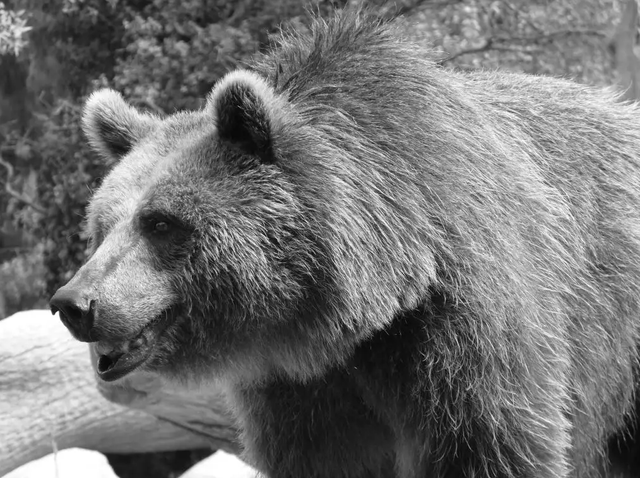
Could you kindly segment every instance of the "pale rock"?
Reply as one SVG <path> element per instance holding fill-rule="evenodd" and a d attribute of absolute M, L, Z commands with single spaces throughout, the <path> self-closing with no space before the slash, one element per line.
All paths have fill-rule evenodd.
<path fill-rule="evenodd" d="M 100 452 L 78 448 L 70 448 L 58 452 L 54 455 L 53 453 L 28 463 L 5 475 L 4 478 L 118 478 L 109 464 L 106 457 Z"/>
<path fill-rule="evenodd" d="M 262 475 L 257 474 L 255 470 L 234 455 L 233 455 L 220 450 L 196 464 L 179 477 L 182 478 L 260 478 Z"/>

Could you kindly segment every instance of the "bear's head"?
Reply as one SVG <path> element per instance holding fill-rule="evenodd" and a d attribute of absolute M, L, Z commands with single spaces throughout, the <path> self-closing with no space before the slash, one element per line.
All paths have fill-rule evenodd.
<path fill-rule="evenodd" d="M 387 325 L 400 310 L 415 307 L 426 293 L 434 269 L 432 257 L 417 261 L 407 241 L 397 237 L 404 226 L 393 210 L 379 203 L 385 194 L 376 182 L 385 176 L 368 165 L 376 162 L 376 151 L 366 151 L 365 139 L 337 124 L 344 116 L 300 99 L 296 102 L 256 73 L 237 70 L 218 82 L 202 111 L 176 113 L 164 119 L 138 111 L 112 90 L 97 91 L 87 102 L 83 119 L 84 130 L 94 151 L 117 163 L 90 200 L 87 222 L 92 251 L 87 262 L 50 302 L 77 340 L 96 343 L 98 375 L 104 380 L 115 380 L 140 367 L 176 378 L 199 378 L 224 374 L 252 380 L 274 372 L 303 378 L 313 376 L 346 357 L 360 341 Z"/>

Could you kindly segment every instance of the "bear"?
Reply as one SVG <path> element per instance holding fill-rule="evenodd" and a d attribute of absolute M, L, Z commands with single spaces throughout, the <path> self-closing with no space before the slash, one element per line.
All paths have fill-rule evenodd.
<path fill-rule="evenodd" d="M 185 387 L 214 382 L 224 391 L 238 421 L 245 459 L 270 478 L 459 478 L 553 478 L 601 476 L 607 470 L 606 443 L 633 417 L 640 341 L 640 112 L 637 106 L 620 102 L 616 93 L 560 79 L 492 71 L 463 72 L 442 68 L 430 50 L 405 38 L 397 22 L 377 19 L 365 11 L 344 11 L 327 20 L 315 18 L 308 32 L 284 32 L 270 49 L 245 68 L 228 73 L 215 84 L 202 109 L 160 117 L 137 109 L 111 89 L 91 94 L 83 113 L 83 129 L 93 150 L 114 164 L 88 205 L 89 258 L 72 279 L 54 294 L 50 305 L 75 337 L 96 347 L 98 379 L 116 381 L 135 370 L 147 370 Z"/>

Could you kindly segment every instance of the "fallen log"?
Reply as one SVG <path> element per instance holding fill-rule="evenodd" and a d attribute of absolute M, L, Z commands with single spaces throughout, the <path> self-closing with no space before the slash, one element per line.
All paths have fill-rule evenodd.
<path fill-rule="evenodd" d="M 58 319 L 45 310 L 34 310 L 16 314 L 0 322 L 0 476 L 26 463 L 44 456 L 56 449 L 79 447 L 106 453 L 138 453 L 210 447 L 237 453 L 236 431 L 225 409 L 223 397 L 214 389 L 191 391 L 170 388 L 157 377 L 142 373 L 135 373 L 116 384 L 101 383 L 97 387 L 87 345 L 74 340 Z"/>

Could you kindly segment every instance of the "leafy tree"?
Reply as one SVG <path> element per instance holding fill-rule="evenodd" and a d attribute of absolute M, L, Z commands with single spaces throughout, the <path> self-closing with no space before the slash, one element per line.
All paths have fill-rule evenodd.
<path fill-rule="evenodd" d="M 17 56 L 26 45 L 25 35 L 32 29 L 27 25 L 26 15 L 24 10 L 15 11 L 13 10 L 8 10 L 3 2 L 0 2 L 0 55 L 12 54 Z"/>

